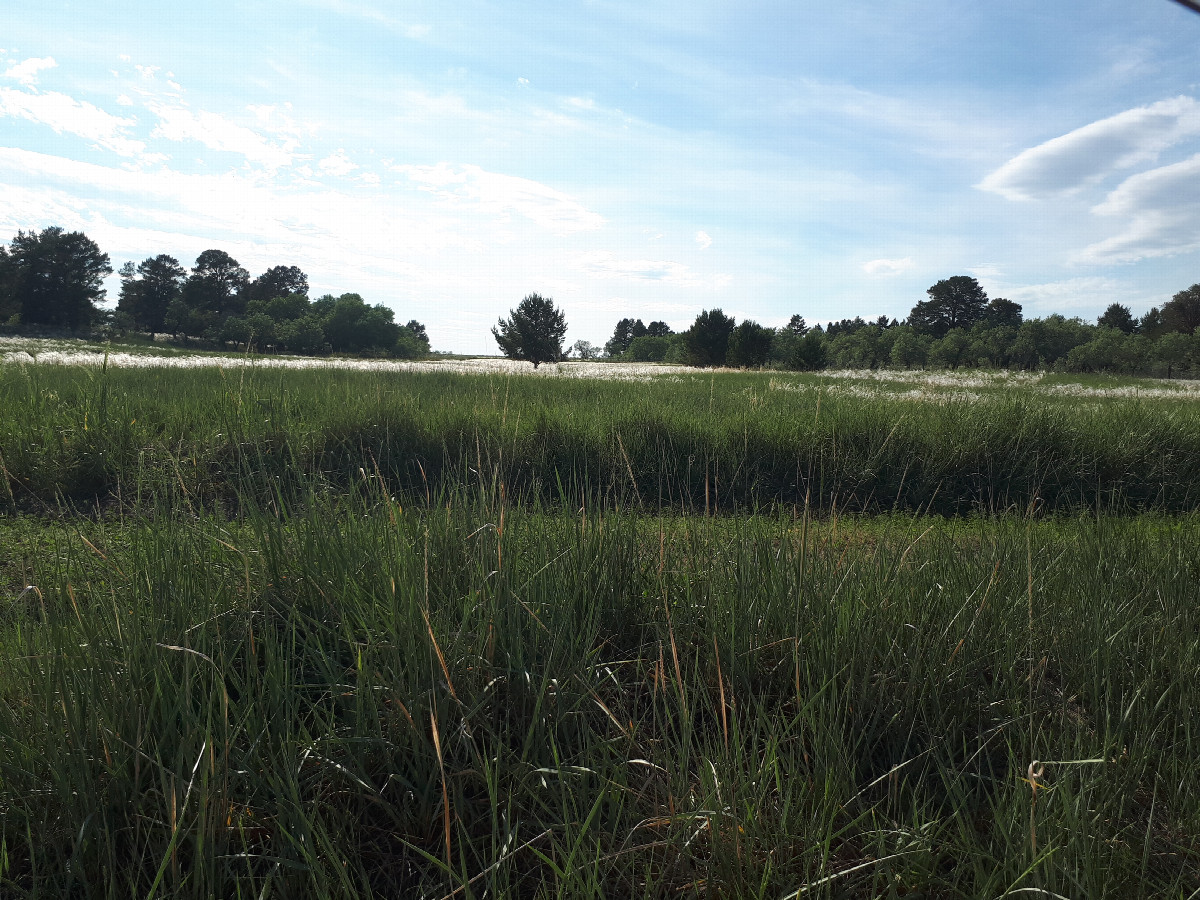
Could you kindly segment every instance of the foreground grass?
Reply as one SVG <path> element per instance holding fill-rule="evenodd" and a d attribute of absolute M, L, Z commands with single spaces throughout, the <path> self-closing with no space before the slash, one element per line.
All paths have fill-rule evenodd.
<path fill-rule="evenodd" d="M 627 382 L 435 373 L 193 369 L 114 369 L 0 364 L 0 509 L 145 505 L 151 499 L 227 509 L 260 490 L 264 476 L 290 497 L 313 475 L 339 493 L 363 471 L 378 474 L 396 496 L 419 497 L 463 482 L 503 481 L 513 498 L 569 503 L 582 496 L 655 510 L 744 511 L 804 506 L 822 510 L 970 512 L 1024 510 L 1035 498 L 1043 509 L 1189 512 L 1200 502 L 1200 406 L 1190 393 L 1114 382 L 1030 384 L 1030 379 L 912 373 L 912 383 L 764 374 L 701 374 Z"/>
<path fill-rule="evenodd" d="M 495 491 L 451 492 L 409 509 L 373 488 L 272 513 L 249 507 L 237 521 L 164 509 L 132 520 L 0 521 L 0 540 L 19 548 L 2 568 L 8 594 L 0 604 L 0 894 L 7 896 L 579 897 L 584 896 L 913 897 L 1181 897 L 1200 889 L 1200 607 L 1196 606 L 1200 527 L 1195 520 L 848 518 L 811 523 L 788 516 L 717 519 L 509 505 Z"/>

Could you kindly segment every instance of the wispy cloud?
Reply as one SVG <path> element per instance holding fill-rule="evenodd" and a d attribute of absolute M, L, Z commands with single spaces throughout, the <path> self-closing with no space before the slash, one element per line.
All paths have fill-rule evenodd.
<path fill-rule="evenodd" d="M 1066 194 L 1097 183 L 1116 172 L 1156 160 L 1162 151 L 1200 133 L 1200 105 L 1191 97 L 1181 96 L 1123 112 L 1089 124 L 1024 151 L 985 177 L 977 186 L 1012 200 L 1035 200 Z"/>
<path fill-rule="evenodd" d="M 343 149 L 339 148 L 336 152 L 320 160 L 317 164 L 321 171 L 330 175 L 343 177 L 350 174 L 360 167 L 350 160 Z"/>
<path fill-rule="evenodd" d="M 1112 302 L 1130 303 L 1129 286 L 1115 279 L 1102 276 L 1086 276 L 1037 284 L 1009 286 L 1001 293 L 1009 299 L 1024 305 L 1026 316 L 1033 314 L 1042 315 L 1055 312 L 1065 313 L 1074 308 L 1102 309 Z"/>
<path fill-rule="evenodd" d="M 37 83 L 39 71 L 55 67 L 58 63 L 51 57 L 25 59 L 21 62 L 12 64 L 4 73 L 4 77 L 14 79 L 24 86 L 32 86 Z"/>
<path fill-rule="evenodd" d="M 712 245 L 713 241 L 710 235 L 702 230 L 696 233 L 695 237 L 695 241 L 701 249 L 707 249 Z"/>
<path fill-rule="evenodd" d="M 136 123 L 133 119 L 114 116 L 88 102 L 78 100 L 58 92 L 33 93 L 0 86 L 0 117 L 21 118 L 48 126 L 58 134 L 69 133 L 93 142 L 97 145 L 125 157 L 136 157 L 143 153 L 146 144 L 128 137 L 128 132 Z"/>
<path fill-rule="evenodd" d="M 1122 223 L 1120 233 L 1087 247 L 1080 256 L 1081 262 L 1133 262 L 1141 259 L 1170 256 L 1200 249 L 1200 153 L 1182 162 L 1157 168 L 1131 176 L 1109 194 L 1103 202 L 1093 208 L 1093 213 L 1116 219 Z"/>
<path fill-rule="evenodd" d="M 728 283 L 729 276 L 722 274 L 709 279 L 697 274 L 684 264 L 669 260 L 623 259 L 609 251 L 597 250 L 576 254 L 573 259 L 574 268 L 592 277 L 622 279 L 632 281 L 652 282 L 680 287 L 719 287 Z"/>
<path fill-rule="evenodd" d="M 862 270 L 871 276 L 892 276 L 900 274 L 913 268 L 915 264 L 911 257 L 893 259 L 881 258 L 862 263 Z"/>
<path fill-rule="evenodd" d="M 270 169 L 276 169 L 291 164 L 295 156 L 296 142 L 292 139 L 273 143 L 254 130 L 234 122 L 221 115 L 205 111 L 194 111 L 184 106 L 152 101 L 146 105 L 160 119 L 151 136 L 177 142 L 194 141 L 214 150 L 240 154 L 247 160 Z"/>
<path fill-rule="evenodd" d="M 477 165 L 451 166 L 445 162 L 434 166 L 405 165 L 393 167 L 422 189 L 450 203 L 472 203 L 499 216 L 515 212 L 549 230 L 565 234 L 598 228 L 604 224 L 603 216 L 589 210 L 569 195 L 539 182 L 515 176 L 486 171 Z"/>

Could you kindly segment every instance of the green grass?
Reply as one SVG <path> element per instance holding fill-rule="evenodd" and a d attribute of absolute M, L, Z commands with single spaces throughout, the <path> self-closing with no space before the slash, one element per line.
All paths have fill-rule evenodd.
<path fill-rule="evenodd" d="M 4 602 L 0 648 L 0 885 L 8 896 L 563 896 L 856 896 L 996 897 L 1026 887 L 1072 897 L 1186 897 L 1200 887 L 1200 721 L 1197 521 L 1189 520 L 841 519 L 812 523 L 783 516 L 723 519 L 521 509 L 462 494 L 416 510 L 369 491 L 340 501 L 314 499 L 297 515 L 253 514 L 238 522 L 165 513 L 149 521 L 58 524 L 32 575 L 37 588 Z M 1034 759 L 1045 763 L 1036 798 L 1026 775 Z"/>
<path fill-rule="evenodd" d="M 1 366 L 0 384 L 0 897 L 975 897 L 1200 898 L 1200 520 L 1195 515 L 1200 417 L 1186 398 L 1058 395 L 1019 385 L 972 388 L 974 399 L 864 390 L 845 380 L 734 374 L 632 382 L 398 373 L 84 369 Z"/>
<path fill-rule="evenodd" d="M 633 382 L 429 373 L 190 369 L 113 370 L 30 365 L 0 367 L 0 504 L 25 509 L 141 503 L 150 497 L 209 506 L 236 501 L 261 485 L 261 475 L 279 479 L 281 490 L 294 492 L 298 475 L 318 475 L 339 492 L 363 470 L 383 477 L 391 491 L 411 497 L 483 477 L 506 483 L 511 496 L 546 501 L 590 497 L 657 510 L 739 511 L 804 505 L 820 510 L 972 512 L 1022 510 L 1036 498 L 1043 509 L 1188 512 L 1200 502 L 1200 405 L 1190 397 L 1058 396 L 1016 382 L 962 396 L 951 390 L 919 400 L 834 379 L 770 374 L 700 375 Z"/>

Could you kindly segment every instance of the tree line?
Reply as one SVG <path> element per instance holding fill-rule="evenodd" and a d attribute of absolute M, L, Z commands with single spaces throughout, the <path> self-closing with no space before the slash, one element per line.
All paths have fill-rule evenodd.
<path fill-rule="evenodd" d="M 793 315 L 785 326 L 773 330 L 749 319 L 739 323 L 719 309 L 702 310 L 688 330 L 674 335 L 660 322 L 654 332 L 639 320 L 621 319 L 603 350 L 581 341 L 573 347 L 576 357 L 747 368 L 767 366 L 808 371 L 830 368 L 1007 368 L 1162 375 L 1200 375 L 1200 283 L 1176 293 L 1170 301 L 1136 318 L 1124 304 L 1112 303 L 1094 323 L 1057 314 L 1025 320 L 1021 305 L 1004 298 L 990 298 L 973 277 L 962 275 L 939 281 L 927 290 L 927 299 L 917 302 L 906 319 L 893 320 L 883 315 L 871 323 L 859 317 L 809 327 L 801 315 Z"/>
<path fill-rule="evenodd" d="M 102 280 L 113 272 L 108 255 L 83 233 L 50 226 L 39 233 L 19 231 L 8 247 L 0 245 L 0 325 L 10 329 L 80 332 L 91 328 L 118 335 L 131 333 L 168 334 L 178 343 L 202 342 L 212 346 L 310 354 L 337 353 L 413 359 L 428 354 L 431 345 L 421 322 L 396 323 L 394 311 L 382 304 L 370 305 L 356 292 L 310 299 L 307 275 L 296 266 L 275 265 L 254 278 L 227 252 L 215 249 L 202 251 L 189 272 L 173 256 L 162 254 L 122 265 L 118 273 L 122 285 L 115 310 L 107 310 L 96 305 L 106 297 Z"/>

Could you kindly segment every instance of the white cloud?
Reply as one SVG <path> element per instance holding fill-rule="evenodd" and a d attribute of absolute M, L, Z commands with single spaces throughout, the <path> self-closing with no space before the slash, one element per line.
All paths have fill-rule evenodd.
<path fill-rule="evenodd" d="M 1119 302 L 1129 305 L 1129 288 L 1114 279 L 1100 276 L 1089 276 L 1031 285 L 1011 286 L 994 293 L 1026 306 L 1025 315 L 1070 311 L 1074 308 L 1101 309 L 1113 302 Z"/>
<path fill-rule="evenodd" d="M 335 176 L 346 176 L 360 167 L 350 160 L 343 149 L 339 150 L 318 162 L 318 166 L 324 173 Z"/>
<path fill-rule="evenodd" d="M 695 241 L 701 249 L 707 249 L 712 245 L 713 241 L 710 235 L 703 230 L 696 232 Z"/>
<path fill-rule="evenodd" d="M 249 161 L 274 169 L 288 165 L 293 161 L 296 142 L 290 139 L 278 144 L 269 141 L 255 131 L 233 122 L 218 114 L 203 111 L 194 112 L 184 106 L 173 106 L 152 102 L 147 105 L 160 121 L 150 136 L 180 142 L 191 140 L 196 141 L 211 149 L 241 154 Z"/>
<path fill-rule="evenodd" d="M 131 106 L 135 104 L 132 99 L 126 95 L 122 94 L 117 97 L 116 100 L 117 104 L 123 106 Z"/>
<path fill-rule="evenodd" d="M 892 276 L 900 274 L 914 267 L 914 262 L 911 257 L 889 259 L 883 258 L 869 261 L 862 264 L 862 270 L 871 276 Z"/>
<path fill-rule="evenodd" d="M 135 65 L 135 68 L 143 78 L 149 80 L 154 78 L 155 74 L 159 71 L 161 67 L 155 66 L 149 66 Z"/>
<path fill-rule="evenodd" d="M 517 80 L 517 84 L 524 86 L 530 85 L 530 80 L 524 77 L 519 77 Z"/>
<path fill-rule="evenodd" d="M 1182 162 L 1157 168 L 1131 176 L 1109 194 L 1103 202 L 1093 208 L 1095 214 L 1116 218 L 1124 225 L 1117 235 L 1088 246 L 1079 257 L 1082 262 L 1131 262 L 1147 258 L 1169 256 L 1200 249 L 1200 153 Z"/>
<path fill-rule="evenodd" d="M 718 275 L 710 283 L 690 270 L 686 265 L 671 260 L 621 259 L 609 251 L 597 250 L 576 254 L 572 260 L 574 268 L 592 277 L 605 278 L 615 278 L 633 281 L 643 281 L 687 287 L 722 286 L 728 282 L 728 276 Z"/>
<path fill-rule="evenodd" d="M 24 119 L 49 126 L 58 134 L 69 133 L 93 141 L 98 145 L 125 157 L 136 157 L 144 151 L 146 145 L 125 135 L 134 124 L 134 120 L 114 116 L 85 101 L 80 101 L 58 92 L 31 93 L 8 88 L 0 88 L 0 117 L 7 116 Z"/>
<path fill-rule="evenodd" d="M 1115 172 L 1155 160 L 1162 151 L 1200 133 L 1200 105 L 1191 97 L 1181 96 L 1123 112 L 1087 125 L 1022 152 L 984 178 L 977 187 L 1014 200 L 1042 199 L 1070 193 L 1101 181 Z"/>
<path fill-rule="evenodd" d="M 1000 278 L 1003 274 L 1001 267 L 992 263 L 985 263 L 974 266 L 967 267 L 965 272 L 977 278 L 993 279 Z"/>
<path fill-rule="evenodd" d="M 425 190 L 451 203 L 473 202 L 498 215 L 515 212 L 551 231 L 566 234 L 597 228 L 604 224 L 604 219 L 564 193 L 541 183 L 520 177 L 485 171 L 480 166 L 464 165 L 458 170 L 444 162 L 434 166 L 398 166 L 394 168 Z"/>
<path fill-rule="evenodd" d="M 24 86 L 34 86 L 37 82 L 37 73 L 42 70 L 56 67 L 58 63 L 51 57 L 31 58 L 19 63 L 12 64 L 4 73 L 4 77 L 15 79 Z"/>

